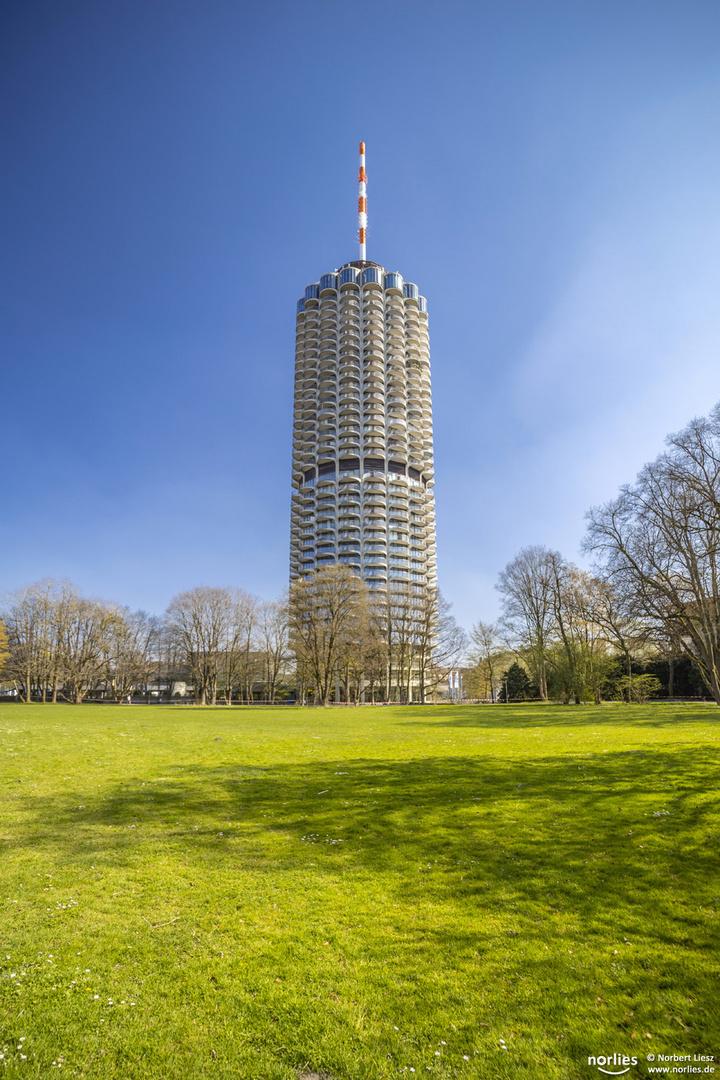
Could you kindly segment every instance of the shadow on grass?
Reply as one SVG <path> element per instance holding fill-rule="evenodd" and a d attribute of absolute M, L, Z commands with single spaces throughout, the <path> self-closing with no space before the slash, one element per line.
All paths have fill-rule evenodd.
<path fill-rule="evenodd" d="M 542 920 L 546 912 L 580 912 L 583 919 L 641 934 L 650 911 L 659 919 L 654 936 L 676 944 L 712 949 L 699 907 L 718 901 L 718 776 L 716 747 L 696 747 L 667 751 L 614 752 L 534 759 L 440 758 L 393 762 L 359 759 L 259 768 L 238 765 L 177 767 L 163 781 L 130 777 L 106 796 L 88 793 L 71 807 L 54 799 L 27 804 L 34 818 L 18 845 L 58 847 L 65 859 L 97 863 L 101 858 L 120 865 L 151 859 L 159 846 L 204 872 L 242 870 L 272 874 L 303 871 L 336 880 L 344 875 L 382 877 L 382 888 L 408 900 L 451 901 L 483 912 L 521 910 L 526 927 Z"/>
<path fill-rule="evenodd" d="M 451 715 L 447 716 L 448 707 L 430 708 L 420 712 L 420 718 L 405 721 L 401 717 L 397 722 L 402 726 L 479 728 L 488 729 L 555 728 L 623 724 L 660 728 L 678 725 L 720 723 L 720 708 L 711 703 L 682 705 L 652 703 L 646 706 L 607 703 L 600 706 L 562 706 L 537 702 L 525 705 L 484 705 L 452 706 Z"/>

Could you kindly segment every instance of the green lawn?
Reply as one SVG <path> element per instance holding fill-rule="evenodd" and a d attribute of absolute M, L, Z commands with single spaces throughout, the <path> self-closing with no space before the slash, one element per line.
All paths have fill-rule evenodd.
<path fill-rule="evenodd" d="M 601 1075 L 587 1056 L 625 1053 L 640 1058 L 629 1076 L 648 1076 L 647 1054 L 714 1054 L 720 1076 L 719 709 L 707 706 L 357 708 L 353 709 L 27 706 L 0 704 L 1 771 L 0 1076 L 36 1078 L 57 1075 L 126 1080 L 292 1080 L 311 1070 L 338 1080 L 409 1077 L 565 1080 Z"/>

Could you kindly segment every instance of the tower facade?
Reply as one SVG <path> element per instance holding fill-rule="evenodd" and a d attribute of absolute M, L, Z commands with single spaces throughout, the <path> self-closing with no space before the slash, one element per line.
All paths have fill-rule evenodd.
<path fill-rule="evenodd" d="M 293 441 L 290 579 L 311 574 L 317 568 L 340 563 L 357 569 L 374 592 L 421 592 L 437 584 L 430 367 L 427 305 L 416 285 L 364 258 L 348 263 L 308 285 L 297 305 Z M 361 145 L 361 214 L 365 212 L 364 181 L 364 149 Z M 361 256 L 365 245 L 364 221 L 361 217 Z"/>

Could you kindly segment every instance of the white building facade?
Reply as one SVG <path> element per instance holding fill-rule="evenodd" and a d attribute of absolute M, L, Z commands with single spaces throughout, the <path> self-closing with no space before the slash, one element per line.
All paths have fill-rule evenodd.
<path fill-rule="evenodd" d="M 356 260 L 308 285 L 297 306 L 293 440 L 290 576 L 292 580 L 329 565 L 342 564 L 357 569 L 373 591 L 384 595 L 401 589 L 410 594 L 437 587 L 430 363 L 427 306 L 416 285 L 372 262 Z"/>

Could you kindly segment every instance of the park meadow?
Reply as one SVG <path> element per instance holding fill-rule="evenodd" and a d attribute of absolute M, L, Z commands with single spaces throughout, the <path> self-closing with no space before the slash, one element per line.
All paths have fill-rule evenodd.
<path fill-rule="evenodd" d="M 382 1080 L 393 1077 L 571 1080 L 601 1075 L 587 1057 L 622 1053 L 639 1059 L 628 1075 L 649 1076 L 648 1055 L 720 1054 L 719 734 L 718 706 L 666 704 L 563 707 L 550 705 L 302 708 L 2 704 L 0 708 L 1 771 L 0 1076 L 46 1079 L 59 1073 L 89 1080 L 297 1080 L 312 1073 L 335 1080 Z"/>

